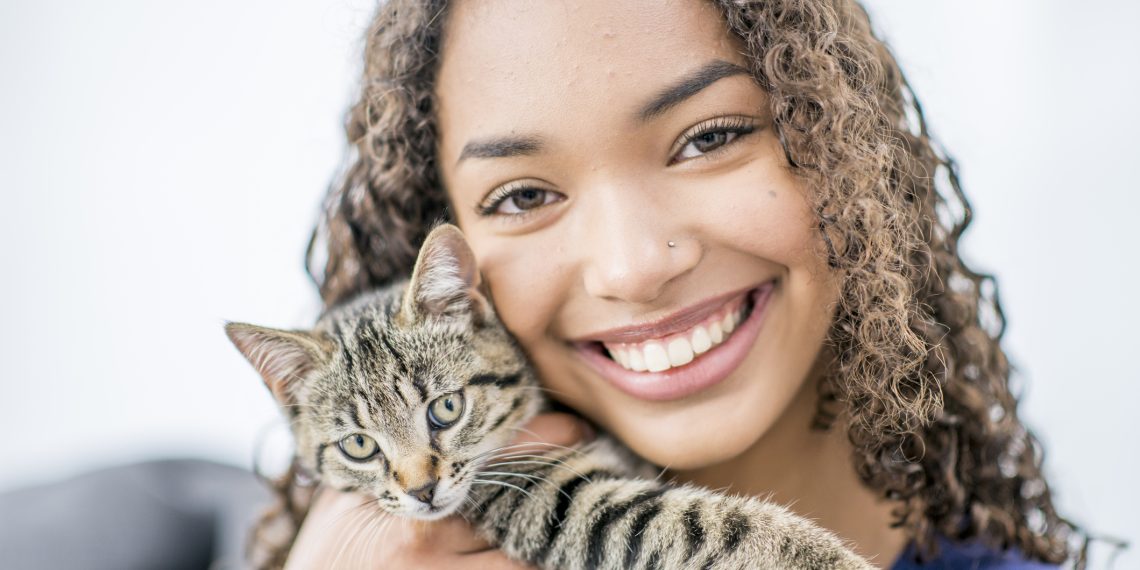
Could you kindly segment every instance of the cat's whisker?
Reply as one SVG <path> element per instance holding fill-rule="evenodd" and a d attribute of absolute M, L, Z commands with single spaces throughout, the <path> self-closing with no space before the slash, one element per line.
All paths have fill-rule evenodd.
<path fill-rule="evenodd" d="M 469 494 L 464 496 L 464 504 L 469 504 L 481 515 L 485 513 L 486 508 L 475 501 L 473 497 Z M 466 518 L 465 514 L 463 518 Z"/>
<path fill-rule="evenodd" d="M 480 459 L 489 455 L 505 451 L 517 451 L 540 452 L 545 450 L 533 448 L 537 447 L 542 448 L 559 449 L 569 451 L 571 455 L 584 453 L 581 449 L 548 443 L 534 441 L 536 442 L 525 442 L 501 447 L 478 454 L 472 459 Z"/>
<path fill-rule="evenodd" d="M 510 450 L 522 447 L 527 447 L 535 445 L 543 445 L 542 442 L 522 442 L 520 443 L 510 444 L 498 447 L 479 453 L 472 457 L 473 460 L 477 459 L 503 451 Z"/>
<path fill-rule="evenodd" d="M 347 515 L 355 513 L 364 508 L 370 506 L 374 506 L 379 504 L 379 499 L 369 499 L 360 504 L 350 508 L 334 517 L 329 521 L 328 526 L 334 524 Z M 382 509 L 377 509 L 382 512 Z"/>
<path fill-rule="evenodd" d="M 483 473 L 491 475 L 497 475 L 519 477 L 531 480 L 548 483 L 555 487 L 557 491 L 569 500 L 573 500 L 573 497 L 565 491 L 555 486 L 553 481 L 547 478 L 528 474 L 508 472 L 502 472 L 484 471 Z"/>
<path fill-rule="evenodd" d="M 399 517 L 387 511 L 380 509 L 378 509 L 369 514 L 368 524 L 373 524 L 377 525 L 377 532 L 384 530 L 395 520 Z"/>
<path fill-rule="evenodd" d="M 566 450 L 575 453 L 581 453 L 584 451 L 579 447 L 572 447 L 556 444 L 538 441 L 533 442 L 524 442 L 524 444 L 533 444 L 546 446 L 548 447 Z M 532 430 L 518 426 L 517 431 L 526 433 L 535 437 L 541 439 L 541 436 Z"/>
<path fill-rule="evenodd" d="M 534 445 L 549 447 L 556 447 L 566 449 L 576 449 L 557 444 L 549 443 L 538 440 L 533 441 L 524 441 L 505 445 L 483 452 L 483 454 L 492 453 L 495 451 L 525 446 Z M 525 432 L 536 437 L 540 436 L 531 430 L 522 428 L 516 428 L 516 430 Z"/>
<path fill-rule="evenodd" d="M 472 479 L 473 484 L 487 484 L 503 486 L 515 489 L 525 494 L 529 497 L 533 496 L 530 492 L 516 485 L 502 481 L 492 480 L 487 480 L 476 478 Z"/>
<path fill-rule="evenodd" d="M 567 459 L 553 455 L 549 455 L 541 452 L 541 450 L 525 449 L 518 449 L 508 453 L 499 454 L 494 456 L 482 458 L 477 462 L 472 462 L 481 465 L 485 465 L 491 463 L 523 458 L 531 458 L 549 461 L 556 463 L 565 463 Z"/>
<path fill-rule="evenodd" d="M 361 526 L 360 540 L 354 540 L 352 546 L 352 552 L 348 559 L 351 567 L 356 568 L 364 566 L 357 561 L 363 561 L 368 553 L 368 548 L 376 538 L 375 530 L 378 526 L 383 527 L 387 521 L 381 513 L 373 511 Z"/>
<path fill-rule="evenodd" d="M 472 524 L 472 522 L 462 511 L 462 509 L 457 509 L 455 513 L 460 515 L 463 520 L 469 524 Z M 469 497 L 464 497 L 464 505 L 469 499 Z"/>
<path fill-rule="evenodd" d="M 383 540 L 388 531 L 390 530 L 397 518 L 397 517 L 388 513 L 384 513 L 381 518 L 377 529 L 372 536 L 374 541 L 378 541 Z M 363 567 L 368 566 L 368 564 L 361 564 L 356 567 Z"/>
<path fill-rule="evenodd" d="M 500 457 L 498 461 L 489 462 L 482 465 L 485 467 L 491 467 L 500 465 L 523 464 L 561 465 L 566 463 L 543 455 L 521 454 Z"/>
<path fill-rule="evenodd" d="M 510 457 L 499 458 L 499 456 L 491 459 L 484 459 L 484 461 L 474 462 L 464 468 L 460 475 L 466 475 L 468 471 L 476 473 L 494 466 L 496 465 L 504 465 L 503 458 L 510 462 Z M 554 465 L 556 462 L 546 463 L 546 465 Z"/>
<path fill-rule="evenodd" d="M 524 449 L 514 450 L 518 453 L 509 453 L 496 456 L 488 459 L 489 460 L 494 460 L 509 459 L 517 457 L 527 457 L 544 459 L 556 462 L 563 462 L 566 460 L 561 457 L 551 455 L 535 453 L 527 453 L 533 450 Z M 568 453 L 566 457 L 571 456 Z"/>
<path fill-rule="evenodd" d="M 517 453 L 493 458 L 498 461 L 487 462 L 486 465 L 490 465 L 500 463 L 503 461 L 524 460 L 531 460 L 547 462 L 570 468 L 566 458 L 540 454 Z M 576 473 L 580 475 L 581 473 Z"/>
<path fill-rule="evenodd" d="M 347 537 L 343 538 L 341 546 L 337 554 L 330 565 L 330 568 L 336 568 L 340 559 L 345 553 L 353 542 L 364 526 L 359 524 L 359 519 L 366 519 L 374 514 L 374 511 L 359 510 L 359 507 L 371 504 L 374 501 L 369 501 L 350 510 L 355 512 L 352 518 L 352 528 Z"/>
<path fill-rule="evenodd" d="M 365 525 L 369 527 L 365 535 L 358 543 L 359 546 L 357 550 L 362 554 L 361 558 L 365 558 L 368 553 L 370 546 L 381 540 L 384 535 L 391 526 L 396 517 L 387 512 L 378 510 L 370 520 Z M 368 566 L 366 558 L 359 564 L 353 564 L 354 569 Z"/>
<path fill-rule="evenodd" d="M 510 472 L 500 471 L 481 471 L 480 475 L 496 475 L 520 477 L 543 482 L 552 483 L 549 479 L 544 477 L 527 473 Z"/>
<path fill-rule="evenodd" d="M 592 482 L 591 479 L 579 471 L 567 465 L 563 462 L 545 462 L 536 460 L 534 461 L 518 461 L 491 463 L 488 464 L 484 467 L 498 467 L 512 465 L 530 464 L 547 465 L 564 469 L 587 481 Z M 542 458 L 545 456 L 519 456 L 522 457 L 531 457 Z"/>
<path fill-rule="evenodd" d="M 478 461 L 472 461 L 459 472 L 459 476 L 464 476 L 469 472 L 473 472 L 477 473 L 485 469 L 499 465 L 506 465 L 505 461 L 509 461 L 516 457 L 526 457 L 520 453 L 519 455 L 511 455 L 491 458 Z M 544 463 L 548 465 L 556 465 L 560 461 L 555 460 Z M 543 456 L 536 456 L 543 459 L 550 459 Z"/>

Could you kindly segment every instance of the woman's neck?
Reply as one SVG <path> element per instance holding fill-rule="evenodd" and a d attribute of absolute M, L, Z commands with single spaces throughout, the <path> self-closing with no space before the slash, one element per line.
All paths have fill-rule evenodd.
<path fill-rule="evenodd" d="M 671 472 L 679 480 L 729 492 L 765 497 L 835 532 L 843 539 L 852 543 L 855 551 L 882 567 L 889 567 L 909 542 L 904 530 L 890 527 L 892 503 L 878 499 L 877 494 L 862 484 L 856 474 L 851 461 L 852 447 L 847 439 L 844 418 L 837 419 L 830 431 L 811 430 L 818 399 L 815 380 L 806 381 L 784 414 L 760 440 L 742 454 L 726 462 L 693 470 Z"/>

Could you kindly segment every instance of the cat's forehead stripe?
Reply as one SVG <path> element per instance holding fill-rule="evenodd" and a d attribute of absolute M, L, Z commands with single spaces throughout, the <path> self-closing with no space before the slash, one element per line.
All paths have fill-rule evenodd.
<path fill-rule="evenodd" d="M 410 404 L 408 400 L 404 394 L 399 382 L 398 381 L 393 384 L 395 394 L 398 397 L 405 407 L 410 406 Z"/>
<path fill-rule="evenodd" d="M 362 420 L 359 408 L 360 401 L 358 397 L 356 400 L 355 405 L 347 406 L 351 414 L 353 422 L 358 429 L 364 429 L 364 424 Z"/>
<path fill-rule="evenodd" d="M 487 374 L 479 374 L 472 378 L 468 383 L 470 385 L 493 385 L 502 388 L 506 388 L 518 385 L 521 381 L 521 373 L 516 372 L 514 373 L 505 375 Z"/>
<path fill-rule="evenodd" d="M 342 343 L 342 357 L 344 361 L 345 369 L 347 374 L 352 375 L 356 373 L 356 368 L 354 359 L 352 355 L 352 352 L 347 345 L 347 340 Z"/>
<path fill-rule="evenodd" d="M 427 390 L 421 375 L 417 374 L 413 376 L 412 383 L 421 397 L 421 401 L 426 402 L 427 398 Z"/>
<path fill-rule="evenodd" d="M 376 399 L 363 394 L 359 396 L 367 408 L 369 418 L 375 420 L 380 417 L 380 413 Z"/>
<path fill-rule="evenodd" d="M 387 334 L 380 333 L 379 336 L 381 341 L 388 351 L 390 355 L 400 372 L 406 375 L 408 372 L 406 365 L 400 355 L 390 342 Z"/>

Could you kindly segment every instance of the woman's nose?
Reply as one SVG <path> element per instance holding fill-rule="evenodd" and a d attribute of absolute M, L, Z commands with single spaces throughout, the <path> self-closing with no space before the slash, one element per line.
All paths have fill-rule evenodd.
<path fill-rule="evenodd" d="M 702 249 L 700 243 L 681 229 L 685 226 L 674 219 L 679 213 L 656 208 L 628 196 L 613 196 L 625 193 L 618 189 L 611 189 L 610 197 L 597 201 L 580 233 L 583 261 L 583 279 L 587 294 L 598 298 L 635 303 L 648 303 L 659 297 L 669 283 L 692 270 L 701 259 Z"/>

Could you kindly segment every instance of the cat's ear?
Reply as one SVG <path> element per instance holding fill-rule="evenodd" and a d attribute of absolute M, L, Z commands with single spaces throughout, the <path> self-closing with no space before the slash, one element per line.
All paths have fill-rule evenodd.
<path fill-rule="evenodd" d="M 421 248 L 403 303 L 402 311 L 405 317 L 415 320 L 421 317 L 481 317 L 487 309 L 487 302 L 479 292 L 479 277 L 474 254 L 459 229 L 452 224 L 442 224 L 431 231 Z"/>
<path fill-rule="evenodd" d="M 286 331 L 243 323 L 227 322 L 225 326 L 226 333 L 232 342 L 260 374 L 268 387 L 281 405 L 295 404 L 295 395 L 301 381 L 309 374 L 328 361 L 328 347 L 314 334 L 304 331 Z"/>

